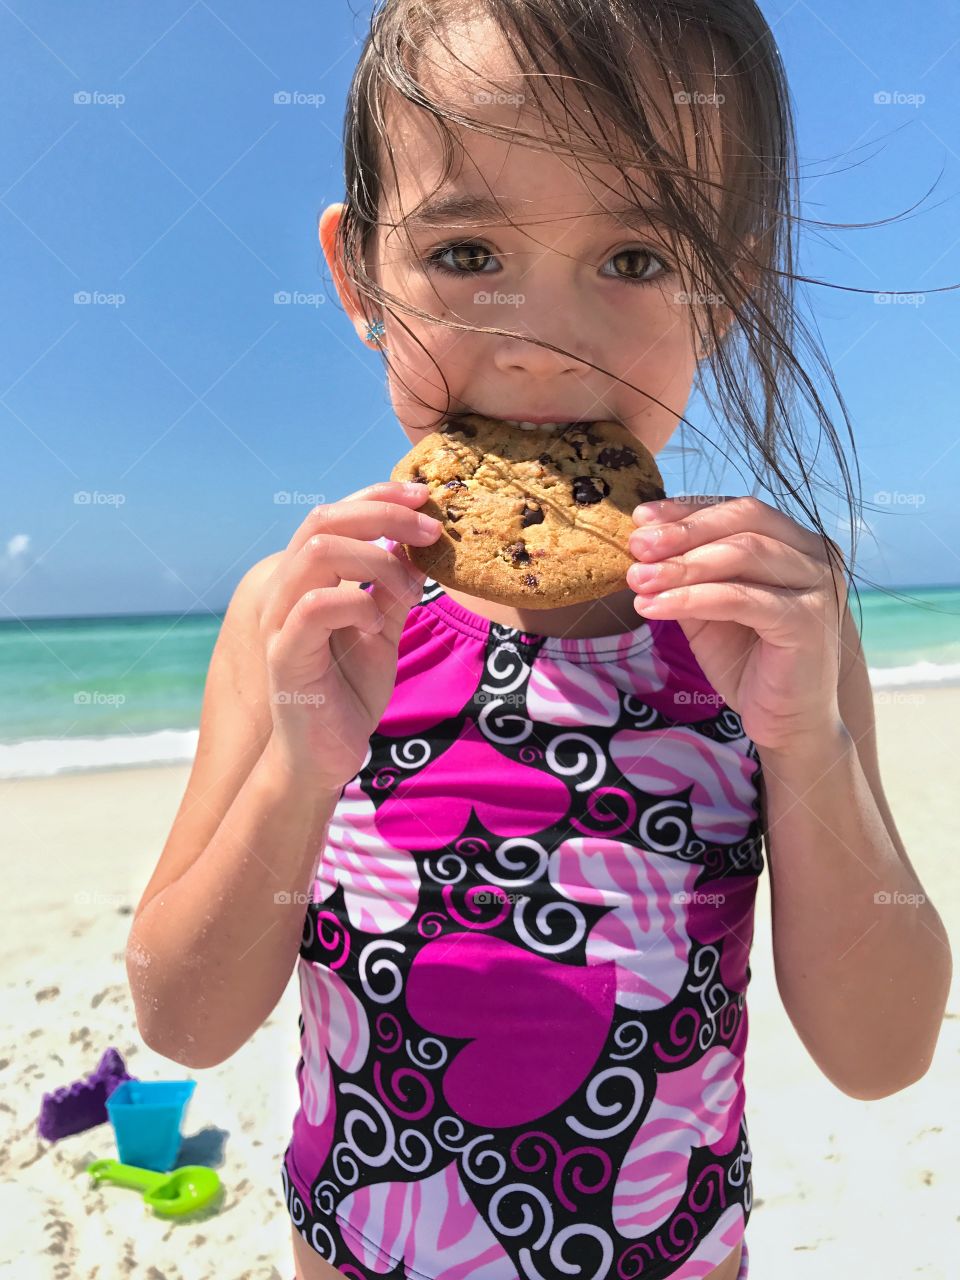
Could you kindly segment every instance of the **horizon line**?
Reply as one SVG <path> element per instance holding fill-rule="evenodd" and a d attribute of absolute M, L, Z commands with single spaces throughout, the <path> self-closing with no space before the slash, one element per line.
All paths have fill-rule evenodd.
<path fill-rule="evenodd" d="M 136 618 L 205 617 L 225 614 L 227 605 L 217 609 L 185 610 L 152 610 L 111 613 L 15 615 L 7 618 L 0 618 L 0 626 L 26 622 L 100 620 L 104 621 Z M 860 594 L 871 593 L 901 592 L 939 590 L 960 590 L 960 583 L 936 583 L 932 584 L 890 584 L 880 587 L 858 587 Z"/>

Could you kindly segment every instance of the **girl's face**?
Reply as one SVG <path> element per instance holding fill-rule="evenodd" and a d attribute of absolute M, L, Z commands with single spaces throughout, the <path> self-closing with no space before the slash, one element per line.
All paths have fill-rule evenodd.
<path fill-rule="evenodd" d="M 449 181 L 415 217 L 412 212 L 439 185 L 443 159 L 440 139 L 425 113 L 402 101 L 391 105 L 390 136 L 397 168 L 396 187 L 389 161 L 382 167 L 386 187 L 366 269 L 383 288 L 437 319 L 401 314 L 412 335 L 387 314 L 382 342 L 394 367 L 388 380 L 394 410 L 412 445 L 440 424 L 448 407 L 441 371 L 450 390 L 449 412 L 469 411 L 504 420 L 618 420 L 655 455 L 669 439 L 688 401 L 697 362 L 686 290 L 664 232 L 633 214 L 630 226 L 617 219 L 611 210 L 637 205 L 617 168 L 588 161 L 589 169 L 569 154 L 512 143 L 474 131 L 455 129 L 462 146 Z M 449 101 L 462 101 L 464 113 L 543 134 L 543 122 L 535 103 L 524 107 L 523 84 L 496 29 L 478 21 L 449 34 L 449 43 L 468 66 L 506 87 L 500 90 L 464 71 L 443 48 L 431 45 L 429 64 Z M 343 302 L 364 341 L 366 323 L 333 253 L 333 236 L 342 206 L 327 208 L 319 225 L 324 250 Z M 492 200 L 493 196 L 519 229 L 497 211 L 438 204 L 438 200 Z M 510 337 L 451 329 L 443 321 L 511 330 Z M 527 333 L 562 349 L 564 355 L 524 341 Z M 630 172 L 635 191 L 646 191 L 641 169 Z M 661 111 L 672 121 L 674 105 L 661 97 Z"/>

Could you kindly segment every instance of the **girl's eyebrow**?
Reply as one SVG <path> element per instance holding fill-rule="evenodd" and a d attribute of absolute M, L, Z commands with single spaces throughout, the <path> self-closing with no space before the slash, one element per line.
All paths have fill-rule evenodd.
<path fill-rule="evenodd" d="M 449 193 L 438 195 L 421 203 L 404 221 L 408 229 L 414 230 L 475 222 L 481 224 L 502 222 L 504 212 L 514 215 L 531 212 L 524 202 L 504 199 L 498 201 L 482 194 Z M 598 205 L 596 209 L 581 214 L 564 216 L 597 217 L 629 227 L 642 230 L 661 221 L 652 209 L 625 203 L 614 206 Z"/>

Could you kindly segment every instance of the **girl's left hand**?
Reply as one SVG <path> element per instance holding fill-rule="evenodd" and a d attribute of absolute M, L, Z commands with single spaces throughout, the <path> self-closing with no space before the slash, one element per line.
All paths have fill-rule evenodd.
<path fill-rule="evenodd" d="M 637 594 L 634 606 L 643 617 L 677 620 L 704 675 L 723 700 L 739 714 L 746 735 L 760 748 L 785 754 L 812 750 L 827 736 L 843 730 L 837 695 L 840 654 L 840 620 L 846 607 L 846 587 L 841 571 L 829 563 L 822 538 L 760 500 L 750 496 L 725 499 L 694 495 L 644 503 L 633 514 L 639 528 L 629 536 L 629 550 L 639 562 L 628 569 L 627 583 Z M 654 569 L 654 577 L 640 581 L 646 567 Z M 652 513 L 652 520 L 636 519 L 644 510 Z"/>

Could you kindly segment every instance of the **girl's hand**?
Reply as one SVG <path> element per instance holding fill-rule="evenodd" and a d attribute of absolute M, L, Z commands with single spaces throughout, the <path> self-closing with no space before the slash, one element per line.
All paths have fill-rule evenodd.
<path fill-rule="evenodd" d="M 730 498 L 686 496 L 641 504 L 633 514 L 639 528 L 629 536 L 629 549 L 639 562 L 628 569 L 627 583 L 638 593 L 634 604 L 641 616 L 678 621 L 700 666 L 713 688 L 740 717 L 746 734 L 760 747 L 783 753 L 814 749 L 824 736 L 842 730 L 837 694 L 840 646 L 839 622 L 846 607 L 846 588 L 841 572 L 829 563 L 822 539 L 764 502 L 749 496 Z M 643 577 L 647 566 L 655 570 L 653 577 Z"/>
<path fill-rule="evenodd" d="M 420 595 L 425 576 L 407 560 L 400 547 L 392 554 L 371 541 L 384 536 L 409 544 L 428 545 L 439 535 L 440 523 L 415 512 L 430 493 L 426 485 L 413 492 L 397 481 L 374 484 L 334 503 L 315 507 L 298 528 L 265 586 L 259 621 L 268 670 L 273 736 L 285 765 L 308 786 L 338 793 L 362 766 L 371 736 L 387 705 L 395 683 L 399 640 L 408 611 Z M 366 592 L 352 584 L 370 581 L 374 585 Z M 432 532 L 420 525 L 421 518 L 436 526 Z"/>

